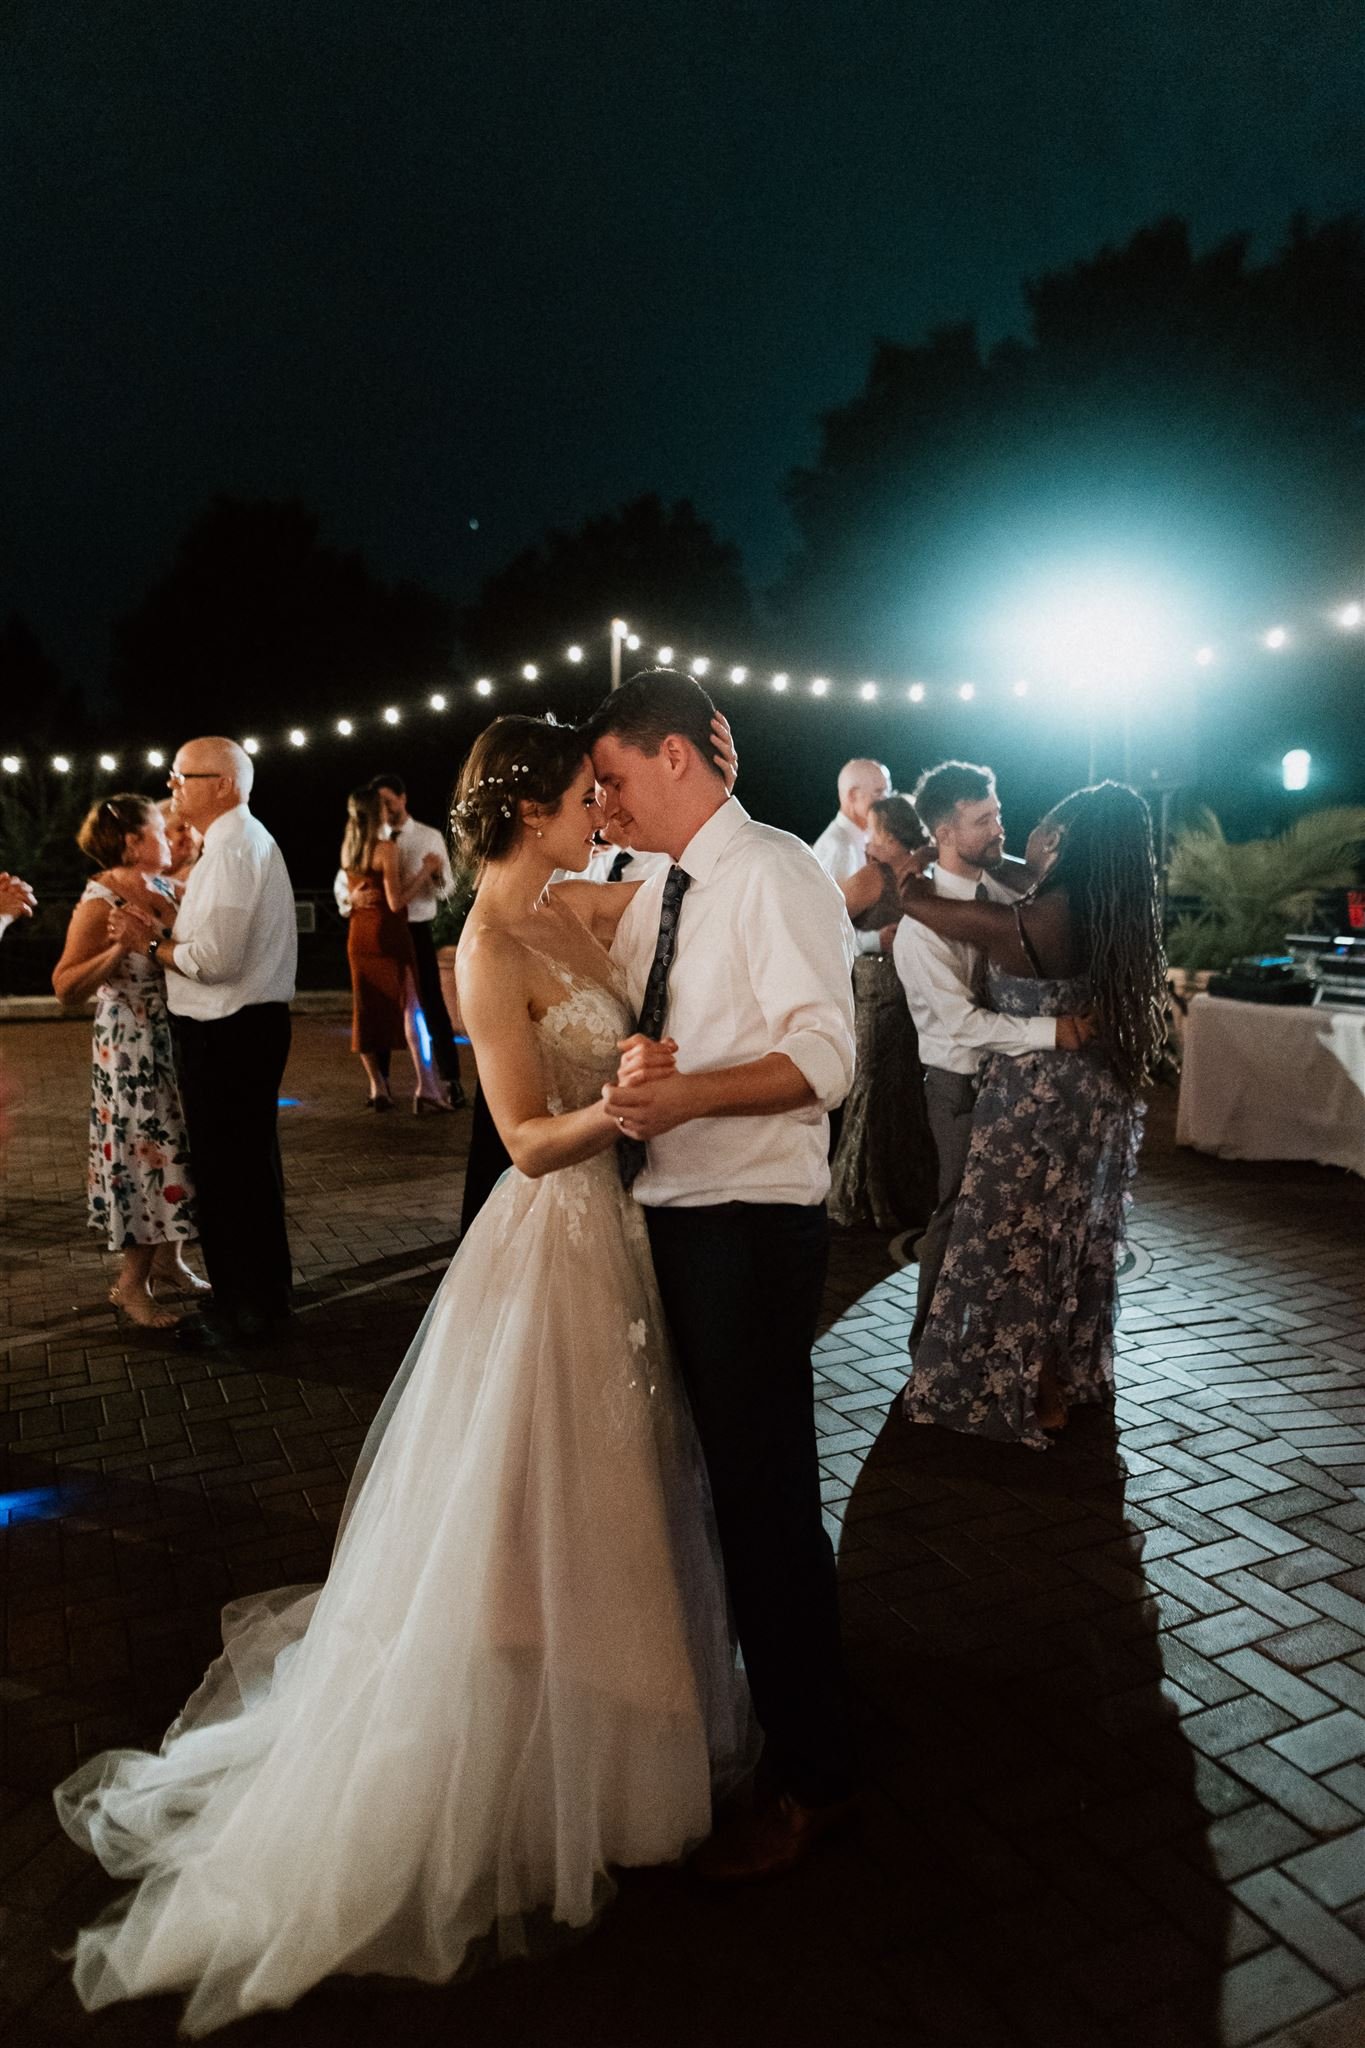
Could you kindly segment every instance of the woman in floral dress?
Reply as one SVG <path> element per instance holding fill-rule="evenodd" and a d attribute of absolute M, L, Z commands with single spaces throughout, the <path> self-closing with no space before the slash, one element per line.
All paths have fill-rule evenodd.
<path fill-rule="evenodd" d="M 77 835 L 78 845 L 100 866 L 73 912 L 62 956 L 53 974 L 53 987 L 63 1003 L 76 1007 L 94 995 L 93 1084 L 88 1190 L 90 1226 L 107 1233 L 110 1249 L 124 1256 L 109 1298 L 135 1322 L 154 1329 L 172 1327 L 180 1318 L 154 1299 L 154 1286 L 200 1291 L 205 1285 L 183 1262 L 183 1244 L 195 1236 L 187 1147 L 162 971 L 152 961 L 109 940 L 109 911 L 125 903 L 152 916 L 169 933 L 178 905 L 178 889 L 164 877 L 171 860 L 163 819 L 152 798 L 121 793 L 94 805 Z"/>
<path fill-rule="evenodd" d="M 1135 791 L 1109 781 L 1066 797 L 1038 826 L 1029 841 L 1027 862 L 1040 881 L 1017 905 L 948 901 L 913 876 L 901 887 L 905 911 L 948 938 L 980 948 L 988 960 L 990 998 L 1001 1012 L 1025 1015 L 1093 1015 L 1096 1036 L 1081 1052 L 1045 1051 L 989 1058 L 983 1065 L 968 1160 L 948 1248 L 905 1398 L 908 1418 L 1042 1449 L 1074 1405 L 1103 1401 L 1112 1394 L 1116 1277 L 1128 1191 L 1135 1172 L 1143 1111 L 1139 1095 L 1164 1039 L 1165 975 L 1149 815 Z"/>

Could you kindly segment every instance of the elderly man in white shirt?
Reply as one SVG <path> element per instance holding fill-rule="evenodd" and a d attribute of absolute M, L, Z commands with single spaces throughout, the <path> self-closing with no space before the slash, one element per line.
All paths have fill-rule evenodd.
<path fill-rule="evenodd" d="M 201 1243 L 214 1298 L 209 1312 L 180 1321 L 175 1341 L 192 1350 L 256 1339 L 289 1310 L 292 1278 L 277 1127 L 278 1093 L 289 1051 L 297 958 L 296 920 L 292 887 L 280 848 L 249 808 L 254 765 L 243 749 L 228 738 L 199 738 L 180 747 L 169 775 L 180 815 L 203 836 L 202 852 L 189 876 L 171 937 L 160 938 L 143 914 L 126 908 L 111 912 L 111 931 L 166 970 L 167 1005 L 176 1021 L 177 1061 L 194 1172 Z"/>
<path fill-rule="evenodd" d="M 836 884 L 848 880 L 866 865 L 872 804 L 892 794 L 892 783 L 887 766 L 866 757 L 847 761 L 838 773 L 838 812 L 812 846 L 817 859 Z M 860 954 L 880 952 L 880 934 L 872 932 L 854 934 L 855 945 Z"/>
<path fill-rule="evenodd" d="M 425 859 L 435 853 L 441 866 L 414 890 L 407 903 L 407 919 L 416 961 L 419 1001 L 430 1039 L 432 1057 L 445 1084 L 453 1107 L 465 1105 L 453 1025 L 445 1004 L 432 930 L 439 902 L 453 895 L 455 883 L 444 834 L 412 817 L 408 812 L 406 786 L 398 774 L 386 773 L 373 778 L 370 787 L 379 798 L 387 835 L 398 844 L 400 881 L 405 891 L 417 884 Z M 376 1055 L 379 1070 L 387 1077 L 388 1054 Z"/>
<path fill-rule="evenodd" d="M 1083 1030 L 1074 1019 L 999 1016 L 979 1001 L 982 964 L 975 949 L 945 939 L 907 917 L 897 926 L 892 955 L 918 1032 L 928 1116 L 938 1156 L 938 1205 L 916 1247 L 919 1264 L 916 1313 L 910 1336 L 911 1357 L 928 1316 L 949 1238 L 970 1144 L 979 1064 L 985 1053 L 1014 1054 L 1079 1044 Z M 932 876 L 938 894 L 965 900 L 1014 901 L 1032 879 L 1022 862 L 1004 863 L 1004 828 L 993 772 L 988 768 L 951 760 L 923 773 L 912 795 L 913 806 L 936 847 Z"/>
<path fill-rule="evenodd" d="M 786 1870 L 846 1812 L 851 1782 L 833 1554 L 821 1520 L 810 1358 L 827 1257 L 828 1112 L 848 1091 L 854 1059 L 851 932 L 840 894 L 800 841 L 750 819 L 711 760 L 711 699 L 692 678 L 665 671 L 637 677 L 609 698 L 587 729 L 605 813 L 632 848 L 665 852 L 671 865 L 643 882 L 621 919 L 613 947 L 641 1020 L 606 1102 L 623 1130 L 622 1172 L 644 1209 L 663 1303 L 705 1454 L 736 1624 L 765 1745 L 774 1799 L 698 1852 L 699 1874 L 724 1883 Z"/>

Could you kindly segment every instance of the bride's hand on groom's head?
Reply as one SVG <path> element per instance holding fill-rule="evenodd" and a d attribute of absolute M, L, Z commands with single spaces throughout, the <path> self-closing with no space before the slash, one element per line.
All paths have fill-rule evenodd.
<path fill-rule="evenodd" d="M 729 722 L 725 715 L 718 711 L 712 720 L 711 731 L 714 748 L 714 760 L 722 775 L 728 793 L 732 792 L 737 781 L 739 765 L 737 751 Z"/>
<path fill-rule="evenodd" d="M 627 1087 L 654 1080 L 672 1074 L 676 1069 L 677 1044 L 670 1038 L 657 1041 L 639 1033 L 617 1042 L 622 1057 L 618 1070 L 616 1086 Z"/>

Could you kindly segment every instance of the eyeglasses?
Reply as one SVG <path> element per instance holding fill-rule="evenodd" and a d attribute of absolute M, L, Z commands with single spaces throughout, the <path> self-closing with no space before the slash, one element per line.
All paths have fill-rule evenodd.
<path fill-rule="evenodd" d="M 183 772 L 172 769 L 168 772 L 167 781 L 169 785 L 177 786 L 194 779 L 221 779 L 218 771 L 197 771 Z"/>

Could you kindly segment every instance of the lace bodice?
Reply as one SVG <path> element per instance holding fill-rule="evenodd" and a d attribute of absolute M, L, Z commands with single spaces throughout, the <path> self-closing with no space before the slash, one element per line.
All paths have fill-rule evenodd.
<path fill-rule="evenodd" d="M 583 1107 L 597 1099 L 604 1084 L 614 1078 L 619 1062 L 618 1041 L 634 1027 L 623 983 L 613 964 L 604 958 L 604 966 L 614 977 L 611 987 L 576 974 L 548 953 L 536 953 L 565 990 L 565 996 L 550 1007 L 537 1025 L 548 1107 L 552 1115 Z"/>

